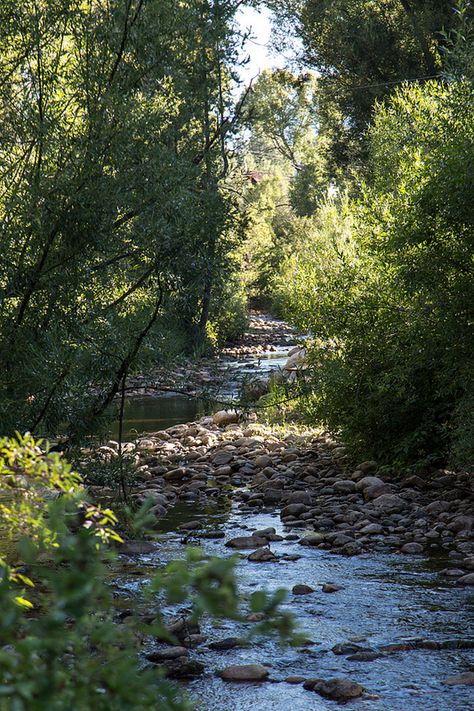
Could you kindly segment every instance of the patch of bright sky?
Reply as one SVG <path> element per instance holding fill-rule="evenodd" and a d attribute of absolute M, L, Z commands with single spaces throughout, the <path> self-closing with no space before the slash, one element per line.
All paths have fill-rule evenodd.
<path fill-rule="evenodd" d="M 239 68 L 240 77 L 246 85 L 264 69 L 281 68 L 288 64 L 288 58 L 281 54 L 272 53 L 271 48 L 272 19 L 270 11 L 264 7 L 258 10 L 253 8 L 243 7 L 238 11 L 237 20 L 242 32 L 249 30 L 251 33 L 247 41 L 243 56 L 249 58 L 249 62 L 243 67 Z"/>

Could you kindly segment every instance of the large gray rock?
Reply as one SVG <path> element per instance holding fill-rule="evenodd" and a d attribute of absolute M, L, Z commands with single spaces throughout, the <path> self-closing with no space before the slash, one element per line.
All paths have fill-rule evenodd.
<path fill-rule="evenodd" d="M 213 423 L 219 426 L 224 426 L 230 424 L 237 423 L 239 418 L 238 419 L 238 414 L 234 411 L 222 410 L 214 413 L 213 418 Z"/>
<path fill-rule="evenodd" d="M 289 494 L 287 498 L 287 504 L 303 504 L 308 506 L 311 505 L 311 496 L 310 492 L 306 491 L 294 491 Z"/>
<path fill-rule="evenodd" d="M 334 488 L 336 493 L 343 494 L 350 494 L 356 492 L 356 485 L 354 481 L 350 480 L 339 480 L 334 483 Z"/>
<path fill-rule="evenodd" d="M 227 465 L 231 462 L 234 456 L 234 453 L 226 450 L 221 450 L 214 455 L 213 460 L 214 465 L 218 467 L 222 466 Z"/>
<path fill-rule="evenodd" d="M 404 544 L 400 549 L 402 553 L 407 554 L 422 554 L 424 549 L 422 545 L 420 543 L 416 542 L 411 542 Z"/>
<path fill-rule="evenodd" d="M 162 649 L 156 650 L 147 654 L 146 657 L 149 661 L 156 663 L 162 662 L 166 660 L 176 659 L 180 657 L 186 657 L 189 653 L 188 649 L 184 647 L 180 646 L 170 646 Z"/>
<path fill-rule="evenodd" d="M 265 548 L 261 547 L 263 548 L 259 548 L 248 556 L 248 560 L 251 562 L 275 562 L 279 559 L 275 556 L 269 548 Z"/>
<path fill-rule="evenodd" d="M 361 534 L 366 535 L 378 535 L 383 533 L 383 526 L 379 524 L 375 523 L 370 523 L 363 527 L 360 531 Z"/>
<path fill-rule="evenodd" d="M 290 504 L 281 509 L 280 516 L 283 518 L 290 516 L 297 517 L 309 510 L 308 509 L 308 506 L 298 503 L 293 503 L 295 504 Z"/>
<path fill-rule="evenodd" d="M 257 682 L 266 680 L 269 675 L 269 671 L 261 665 L 257 664 L 250 664 L 246 665 L 238 665 L 230 666 L 222 670 L 220 673 L 221 678 L 225 681 L 234 682 Z"/>
<path fill-rule="evenodd" d="M 305 546 L 316 546 L 322 543 L 325 539 L 324 534 L 317 532 L 311 532 L 306 534 L 303 538 L 298 541 L 299 544 Z"/>
<path fill-rule="evenodd" d="M 306 595 L 315 592 L 313 588 L 307 585 L 303 584 L 298 584 L 294 586 L 293 585 L 292 592 L 294 595 Z"/>
<path fill-rule="evenodd" d="M 225 546 L 231 548 L 240 549 L 255 548 L 267 545 L 267 539 L 261 538 L 254 536 L 242 536 L 231 539 L 225 543 Z"/>
<path fill-rule="evenodd" d="M 474 571 L 473 573 L 469 573 L 459 578 L 456 582 L 458 585 L 469 586 L 474 586 Z"/>
<path fill-rule="evenodd" d="M 413 543 L 404 543 L 406 544 L 399 549 L 403 553 L 415 554 L 416 555 L 420 553 L 423 553 L 423 547 L 420 543 L 416 543 L 416 541 L 411 542 Z"/>
<path fill-rule="evenodd" d="M 452 677 L 445 679 L 442 683 L 446 685 L 467 685 L 474 686 L 474 672 L 468 671 Z"/>
<path fill-rule="evenodd" d="M 374 476 L 365 476 L 356 483 L 356 490 L 361 491 L 367 488 L 377 486 L 383 486 L 385 482 L 378 477 Z"/>

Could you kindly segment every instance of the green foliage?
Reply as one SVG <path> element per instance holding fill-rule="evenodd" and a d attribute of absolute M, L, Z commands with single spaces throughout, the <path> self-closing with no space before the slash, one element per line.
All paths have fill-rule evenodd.
<path fill-rule="evenodd" d="M 77 437 L 95 430 L 109 407 L 125 375 L 136 366 L 145 343 L 156 344 L 158 358 L 167 343 L 160 329 L 189 333 L 191 324 L 198 324 L 198 336 L 203 337 L 212 299 L 220 299 L 219 275 L 236 269 L 229 255 L 240 235 L 233 225 L 236 212 L 233 196 L 221 189 L 230 171 L 225 136 L 233 131 L 236 109 L 230 93 L 231 73 L 240 40 L 232 25 L 237 3 L 231 0 L 214 3 L 192 0 L 177 4 L 171 0 L 72 2 L 26 0 L 22 3 L 4 2 L 0 12 L 0 71 L 4 79 L 0 87 L 0 369 L 0 431 L 11 434 L 16 430 L 55 434 L 61 425 Z"/>
<path fill-rule="evenodd" d="M 113 592 L 110 582 L 110 566 L 114 564 L 114 557 L 107 545 L 113 539 L 121 540 L 114 531 L 115 517 L 111 512 L 78 500 L 76 495 L 80 480 L 57 455 L 42 454 L 37 443 L 28 437 L 17 441 L 3 440 L 1 444 L 2 500 L 0 523 L 2 530 L 13 524 L 12 535 L 25 534 L 18 547 L 24 572 L 13 571 L 0 559 L 0 711 L 42 711 L 46 709 L 88 711 L 92 708 L 106 711 L 160 709 L 164 711 L 187 711 L 193 707 L 183 691 L 163 679 L 160 669 L 144 669 L 140 658 L 141 640 L 152 637 L 177 643 L 165 625 L 160 602 L 190 604 L 192 620 L 198 621 L 205 615 L 242 619 L 234 571 L 236 559 L 205 558 L 199 549 L 190 549 L 185 560 L 173 562 L 158 571 L 144 593 L 147 609 L 154 608 L 154 623 L 143 625 L 138 615 L 127 619 L 127 624 L 122 624 L 114 613 Z M 289 615 L 277 609 L 285 594 L 279 591 L 270 596 L 252 597 L 251 608 L 264 613 L 259 632 L 276 632 L 282 640 L 292 640 L 293 623 Z M 42 516 L 39 515 L 40 488 L 62 492 L 60 498 L 42 498 Z M 146 505 L 135 522 L 137 526 L 146 525 Z M 16 495 L 13 500 L 4 497 L 4 486 Z M 24 585 L 30 587 L 29 600 L 24 597 Z"/>
<path fill-rule="evenodd" d="M 321 419 L 339 432 L 357 453 L 371 454 L 381 461 L 411 463 L 436 461 L 450 456 L 461 465 L 471 462 L 474 452 L 472 408 L 473 336 L 472 328 L 473 278 L 472 245 L 473 241 L 472 168 L 474 164 L 474 92 L 469 82 L 455 82 L 449 85 L 432 83 L 398 89 L 391 100 L 379 106 L 370 136 L 372 179 L 361 201 L 350 206 L 347 217 L 325 207 L 319 213 L 320 226 L 287 265 L 280 283 L 287 310 L 296 322 L 321 340 L 311 351 L 314 375 L 313 392 L 306 402 L 308 417 Z"/>
<path fill-rule="evenodd" d="M 226 342 L 232 342 L 245 333 L 249 322 L 248 318 L 247 297 L 242 281 L 239 276 L 231 276 L 226 284 L 222 286 L 220 298 L 215 300 L 210 314 L 209 329 L 213 336 L 214 345 L 220 345 Z"/>
<path fill-rule="evenodd" d="M 440 50 L 444 43 L 442 30 L 448 31 L 456 22 L 452 0 L 386 0 L 379 2 L 371 0 L 267 0 L 277 15 L 276 31 L 280 33 L 280 44 L 284 45 L 292 41 L 295 33 L 303 43 L 303 63 L 320 72 L 318 100 L 320 105 L 319 119 L 322 132 L 330 145 L 331 163 L 334 178 L 340 167 L 347 169 L 364 157 L 365 145 L 364 132 L 371 119 L 374 103 L 389 95 L 396 84 L 402 81 L 437 75 L 441 68 Z"/>

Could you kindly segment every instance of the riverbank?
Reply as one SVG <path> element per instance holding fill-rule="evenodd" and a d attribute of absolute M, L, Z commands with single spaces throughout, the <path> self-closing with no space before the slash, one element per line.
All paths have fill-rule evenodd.
<path fill-rule="evenodd" d="M 331 709 L 336 702 L 355 697 L 359 706 L 377 711 L 427 710 L 442 711 L 468 707 L 474 662 L 474 639 L 468 632 L 473 619 L 474 551 L 473 524 L 474 496 L 471 478 L 465 473 L 438 469 L 423 477 L 389 474 L 368 460 L 350 467 L 343 446 L 318 430 L 295 425 L 271 426 L 258 422 L 256 414 L 222 410 L 209 415 L 152 431 L 123 445 L 135 477 L 129 495 L 137 503 L 152 499 L 153 530 L 146 541 L 127 540 L 121 549 L 123 567 L 113 586 L 122 607 L 133 609 L 139 589 L 154 568 L 183 555 L 186 545 L 198 546 L 208 555 L 239 555 L 237 572 L 244 606 L 254 589 L 289 589 L 287 607 L 309 639 L 297 649 L 283 649 L 270 639 L 244 643 L 255 617 L 249 614 L 246 625 L 230 621 L 189 630 L 185 622 L 188 610 L 179 606 L 166 609 L 168 623 L 182 625 L 179 648 L 144 637 L 142 651 L 145 663 L 162 668 L 168 676 L 188 685 L 200 708 L 210 711 L 280 711 L 291 704 L 294 710 Z M 119 445 L 112 441 L 95 453 L 100 459 L 116 459 Z M 259 359 L 245 353 L 238 369 L 251 362 L 252 374 L 258 378 Z M 113 497 L 113 490 L 100 486 L 91 490 L 99 498 Z M 281 343 L 277 355 L 285 362 L 291 343 Z M 225 681 L 244 675 L 248 682 Z M 343 682 L 326 685 L 334 676 Z M 272 347 L 270 336 L 262 348 Z"/>
<path fill-rule="evenodd" d="M 161 397 L 172 394 L 224 402 L 229 401 L 238 394 L 239 389 L 245 382 L 257 378 L 266 377 L 266 369 L 261 367 L 259 360 L 273 361 L 280 358 L 284 365 L 288 352 L 298 344 L 298 337 L 295 331 L 283 321 L 262 312 L 251 311 L 249 315 L 249 329 L 237 342 L 225 344 L 214 356 L 208 356 L 196 359 L 186 359 L 175 365 L 167 365 L 153 369 L 148 373 L 129 377 L 126 386 L 127 397 Z"/>
<path fill-rule="evenodd" d="M 472 535 L 472 493 L 466 476 L 440 470 L 428 478 L 399 479 L 380 472 L 373 461 L 349 469 L 341 446 L 311 430 L 270 428 L 249 419 L 237 422 L 235 413 L 220 414 L 151 434 L 127 446 L 138 465 L 139 478 L 131 495 L 137 502 L 152 497 L 156 532 L 146 541 L 128 541 L 122 548 L 123 559 L 130 561 L 118 583 L 117 594 L 131 607 L 137 590 L 152 569 L 182 555 L 187 545 L 200 546 L 207 555 L 239 555 L 238 576 L 244 603 L 254 589 L 288 588 L 289 598 L 286 608 L 293 613 L 309 641 L 294 649 L 281 649 L 274 641 L 255 640 L 250 646 L 242 641 L 256 618 L 250 615 L 247 626 L 230 621 L 218 625 L 207 623 L 182 640 L 179 657 L 174 646 L 158 644 L 152 638 L 144 641 L 143 653 L 148 663 L 162 667 L 168 675 L 188 685 L 200 708 L 214 711 L 279 710 L 291 703 L 294 709 L 331 709 L 335 703 L 311 692 L 311 680 L 337 678 L 357 684 L 361 689 L 358 705 L 378 711 L 417 709 L 446 711 L 468 707 L 474 659 L 474 637 L 468 635 L 473 616 L 474 546 Z M 263 664 L 265 681 L 234 684 L 221 678 L 221 669 Z M 178 607 L 167 610 L 170 622 L 185 618 L 188 610 Z M 445 684 L 446 679 L 464 674 L 458 685 Z"/>

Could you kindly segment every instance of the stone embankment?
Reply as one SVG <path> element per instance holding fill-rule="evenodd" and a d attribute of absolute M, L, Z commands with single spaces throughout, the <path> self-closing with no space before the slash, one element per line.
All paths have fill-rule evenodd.
<path fill-rule="evenodd" d="M 136 468 L 136 482 L 130 495 L 138 502 L 151 498 L 157 523 L 177 501 L 205 503 L 223 496 L 230 498 L 243 513 L 278 510 L 289 540 L 297 540 L 300 544 L 351 556 L 373 550 L 385 550 L 407 555 L 419 555 L 433 551 L 444 553 L 451 562 L 442 573 L 462 585 L 474 585 L 474 555 L 473 480 L 468 474 L 439 470 L 425 477 L 415 475 L 403 477 L 380 472 L 376 462 L 366 461 L 353 468 L 347 466 L 344 449 L 328 437 L 311 430 L 299 430 L 295 427 L 282 431 L 250 421 L 239 422 L 235 412 L 220 412 L 195 422 L 176 426 L 123 445 Z M 271 545 L 281 539 L 272 528 L 252 534 L 245 540 L 228 540 L 227 547 L 252 551 L 248 559 L 253 562 L 279 561 L 280 557 Z M 181 529 L 195 540 L 212 537 L 214 532 L 203 529 L 199 520 L 182 524 Z M 106 459 L 117 457 L 118 444 L 111 442 L 98 450 L 97 455 Z"/>

